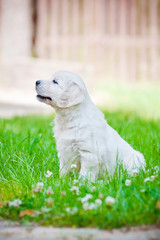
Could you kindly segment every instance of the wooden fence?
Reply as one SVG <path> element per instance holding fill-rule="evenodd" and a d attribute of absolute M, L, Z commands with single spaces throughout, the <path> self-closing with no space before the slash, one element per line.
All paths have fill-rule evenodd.
<path fill-rule="evenodd" d="M 93 70 L 98 76 L 119 81 L 158 81 L 160 78 L 160 43 L 159 39 L 160 33 L 160 0 L 37 0 L 36 46 L 37 56 L 45 58 L 50 58 L 54 60 L 79 62 L 81 64 L 93 66 Z"/>

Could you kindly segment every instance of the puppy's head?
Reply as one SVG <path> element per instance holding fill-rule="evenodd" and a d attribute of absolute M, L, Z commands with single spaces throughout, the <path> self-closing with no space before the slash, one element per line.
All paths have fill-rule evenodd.
<path fill-rule="evenodd" d="M 59 71 L 54 74 L 49 80 L 40 80 L 36 81 L 36 89 L 38 96 L 37 94 L 37 99 L 40 101 L 50 105 L 53 107 L 58 108 L 68 108 L 79 104 L 83 102 L 85 98 L 86 89 L 84 84 L 83 81 L 79 75 L 70 72 L 64 71 Z"/>

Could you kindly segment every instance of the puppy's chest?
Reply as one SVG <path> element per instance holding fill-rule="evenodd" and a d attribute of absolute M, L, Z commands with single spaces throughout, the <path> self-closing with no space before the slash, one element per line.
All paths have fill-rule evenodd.
<path fill-rule="evenodd" d="M 55 136 L 57 148 L 58 151 L 62 151 L 66 152 L 70 151 L 75 154 L 78 153 L 80 145 L 79 144 L 78 138 L 79 139 L 77 136 L 77 132 L 78 133 L 76 129 L 67 129 L 63 130 L 57 129 L 55 132 L 54 136 Z"/>

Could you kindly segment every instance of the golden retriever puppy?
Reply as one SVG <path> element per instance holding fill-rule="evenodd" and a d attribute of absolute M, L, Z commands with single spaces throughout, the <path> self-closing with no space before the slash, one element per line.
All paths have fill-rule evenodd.
<path fill-rule="evenodd" d="M 86 177 L 94 181 L 96 177 L 101 170 L 107 170 L 109 174 L 113 174 L 117 163 L 123 164 L 121 165 L 130 172 L 134 170 L 138 171 L 139 168 L 145 168 L 145 160 L 142 154 L 131 147 L 127 142 L 123 140 L 117 132 L 107 124 L 103 114 L 93 103 L 88 94 L 87 90 L 83 81 L 79 75 L 66 71 L 58 71 L 48 80 L 40 80 L 36 82 L 37 99 L 42 102 L 48 104 L 55 109 L 56 113 L 54 132 L 60 165 L 60 174 L 65 174 L 71 170 L 71 165 L 75 163 L 79 171 L 80 177 Z"/>

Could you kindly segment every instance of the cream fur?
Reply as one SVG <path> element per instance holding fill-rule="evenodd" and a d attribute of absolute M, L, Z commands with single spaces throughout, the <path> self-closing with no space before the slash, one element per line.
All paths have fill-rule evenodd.
<path fill-rule="evenodd" d="M 80 172 L 80 177 L 87 177 L 94 181 L 99 172 L 99 171 L 107 169 L 109 174 L 113 173 L 118 162 L 124 165 L 122 166 L 130 172 L 133 170 L 141 168 L 145 169 L 145 160 L 142 154 L 134 149 L 125 141 L 124 141 L 116 131 L 108 125 L 102 112 L 94 105 L 89 96 L 83 81 L 79 75 L 65 71 L 59 71 L 54 74 L 52 78 L 46 81 L 41 81 L 36 87 L 38 95 L 38 100 L 48 104 L 55 108 L 56 114 L 54 132 L 60 165 L 60 174 L 65 174 L 71 170 L 71 164 L 76 164 Z M 45 97 L 49 97 L 51 99 L 43 98 Z M 57 83 L 53 82 L 54 79 Z"/>

